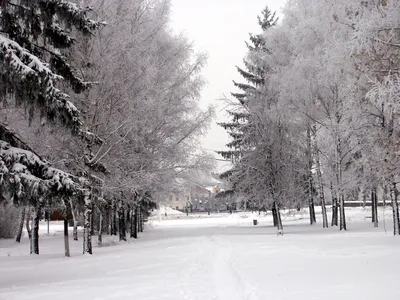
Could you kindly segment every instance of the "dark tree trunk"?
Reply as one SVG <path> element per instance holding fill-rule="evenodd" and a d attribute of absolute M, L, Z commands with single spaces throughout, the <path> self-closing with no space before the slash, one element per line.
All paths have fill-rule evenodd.
<path fill-rule="evenodd" d="M 144 223 L 143 218 L 143 214 L 141 210 L 139 210 L 139 232 L 143 232 Z"/>
<path fill-rule="evenodd" d="M 136 207 L 134 212 L 133 221 L 134 225 L 133 226 L 133 238 L 137 239 L 138 237 L 138 207 Z"/>
<path fill-rule="evenodd" d="M 105 215 L 103 221 L 105 224 L 104 223 L 106 233 L 109 235 L 111 235 L 111 225 L 110 212 L 111 210 L 109 205 L 108 205 L 105 211 Z"/>
<path fill-rule="evenodd" d="M 103 224 L 103 217 L 102 212 L 99 208 L 99 221 L 98 238 L 98 245 L 101 246 L 102 246 L 102 240 Z"/>
<path fill-rule="evenodd" d="M 21 212 L 21 217 L 17 233 L 16 238 L 16 242 L 20 243 L 23 229 L 25 218 L 26 212 L 26 208 L 24 207 Z"/>
<path fill-rule="evenodd" d="M 322 176 L 320 160 L 319 151 L 316 138 L 316 128 L 314 124 L 314 131 L 313 129 L 314 139 L 314 146 L 316 165 L 317 176 L 318 188 L 318 193 L 322 211 L 323 228 L 328 228 L 328 222 L 326 204 Z"/>
<path fill-rule="evenodd" d="M 130 218 L 130 238 L 134 238 L 134 227 L 135 223 L 134 218 L 134 211 L 131 206 L 131 209 L 129 210 Z"/>
<path fill-rule="evenodd" d="M 315 206 L 314 202 L 314 198 L 311 194 L 310 196 L 309 201 L 309 207 L 310 221 L 310 225 L 312 225 L 316 223 Z"/>
<path fill-rule="evenodd" d="M 66 257 L 70 257 L 70 249 L 69 244 L 68 227 L 68 222 L 67 217 L 65 217 L 64 222 L 64 239 L 65 251 L 65 255 Z"/>
<path fill-rule="evenodd" d="M 372 221 L 374 224 L 375 220 L 375 198 L 374 193 L 375 195 L 375 191 L 374 187 L 371 191 L 371 215 Z"/>
<path fill-rule="evenodd" d="M 336 197 L 332 199 L 332 221 L 331 226 L 338 226 L 338 201 Z"/>
<path fill-rule="evenodd" d="M 273 223 L 274 227 L 277 227 L 278 226 L 278 222 L 277 211 L 275 205 L 275 201 L 272 209 Z"/>
<path fill-rule="evenodd" d="M 378 200 L 377 195 L 376 188 L 373 188 L 372 191 L 371 195 L 372 209 L 372 218 L 374 225 L 374 227 L 378 227 Z"/>
<path fill-rule="evenodd" d="M 338 226 L 338 201 L 336 191 L 335 192 L 331 183 L 331 187 L 332 203 L 332 219 L 331 226 Z"/>
<path fill-rule="evenodd" d="M 396 183 L 392 183 L 392 187 L 390 191 L 391 198 L 392 204 L 393 217 L 393 221 L 394 231 L 393 230 L 394 235 L 400 235 L 400 223 L 399 210 L 398 197 L 398 193 L 399 193 L 396 186 Z"/>
<path fill-rule="evenodd" d="M 130 209 L 130 205 L 127 206 L 126 215 L 126 224 L 130 224 L 131 217 L 130 213 L 131 207 Z"/>
<path fill-rule="evenodd" d="M 140 208 L 138 208 L 137 217 L 137 230 L 139 234 L 140 231 L 141 219 Z"/>
<path fill-rule="evenodd" d="M 111 235 L 117 235 L 117 221 L 116 212 L 117 208 L 116 205 L 116 201 L 114 200 L 112 200 L 111 211 Z"/>
<path fill-rule="evenodd" d="M 283 226 L 280 212 L 279 207 L 276 201 L 275 200 L 274 205 L 276 213 L 277 223 L 277 229 L 278 231 L 282 231 L 283 230 Z"/>
<path fill-rule="evenodd" d="M 36 208 L 35 208 L 33 217 L 32 240 L 32 253 L 38 255 L 39 253 L 39 225 L 40 219 L 42 212 L 42 200 L 40 199 L 37 204 Z"/>
<path fill-rule="evenodd" d="M 344 194 L 340 195 L 340 230 L 347 230 L 345 214 L 344 199 Z"/>
<path fill-rule="evenodd" d="M 119 238 L 120 242 L 121 240 L 126 241 L 126 233 L 125 218 L 124 207 L 122 201 L 120 201 L 118 211 L 119 229 Z"/>

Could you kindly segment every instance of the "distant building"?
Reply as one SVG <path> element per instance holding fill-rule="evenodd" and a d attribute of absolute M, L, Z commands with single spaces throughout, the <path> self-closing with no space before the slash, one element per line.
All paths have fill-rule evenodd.
<path fill-rule="evenodd" d="M 179 191 L 168 194 L 166 201 L 168 206 L 177 210 L 184 211 L 187 209 L 194 212 L 211 211 L 222 210 L 220 203 L 216 202 L 215 195 L 225 190 L 225 183 L 217 179 L 219 175 L 211 174 L 209 178 L 205 180 L 203 184 L 192 182 L 187 182 L 186 185 L 185 191 Z"/>

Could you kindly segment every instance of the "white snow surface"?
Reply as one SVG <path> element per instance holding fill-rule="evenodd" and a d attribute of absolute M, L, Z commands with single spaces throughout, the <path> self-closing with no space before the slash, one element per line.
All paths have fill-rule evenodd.
<path fill-rule="evenodd" d="M 168 215 L 183 215 L 184 213 L 180 211 L 174 209 L 168 206 L 161 205 L 159 209 L 154 211 L 152 215 L 155 216 L 155 215 L 159 216 L 160 214 L 165 215 L 166 212 L 168 217 Z"/>
<path fill-rule="evenodd" d="M 48 236 L 46 223 L 41 223 L 40 256 L 29 255 L 28 241 L 25 235 L 20 245 L 11 240 L 0 240 L 0 300 L 40 299 L 45 300 L 73 300 L 138 299 L 143 300 L 182 299 L 203 300 L 308 299 L 349 299 L 353 300 L 362 299 L 400 299 L 400 238 L 391 234 L 390 209 L 386 210 L 386 233 L 381 221 L 379 228 L 372 228 L 369 209 L 349 209 L 347 210 L 348 232 L 341 232 L 336 228 L 322 229 L 320 224 L 309 226 L 307 214 L 284 212 L 284 235 L 278 237 L 270 216 L 247 213 L 185 216 L 169 219 L 163 216 L 160 222 L 158 215 L 151 219 L 140 239 L 121 243 L 114 237 L 104 236 L 106 247 L 95 247 L 93 256 L 82 254 L 82 237 L 75 243 L 70 235 L 72 258 L 63 257 L 62 223 L 52 222 Z M 254 227 L 252 219 L 257 219 L 260 223 Z M 92 237 L 95 245 L 97 237 Z M 382 222 L 382 210 L 379 216 Z"/>

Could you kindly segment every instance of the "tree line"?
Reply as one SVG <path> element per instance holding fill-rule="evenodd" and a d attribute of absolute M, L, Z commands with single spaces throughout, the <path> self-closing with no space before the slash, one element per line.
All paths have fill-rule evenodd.
<path fill-rule="evenodd" d="M 340 230 L 346 230 L 345 201 L 370 199 L 372 203 L 372 221 L 378 226 L 378 198 L 392 205 L 394 235 L 400 234 L 398 198 L 399 160 L 399 118 L 400 82 L 399 78 L 400 48 L 400 2 L 390 0 L 326 0 L 288 0 L 283 11 L 283 19 L 279 21 L 275 13 L 266 8 L 258 19 L 262 33 L 251 34 L 243 69 L 238 66 L 238 71 L 245 81 L 241 83 L 233 82 L 238 91 L 228 98 L 230 121 L 219 124 L 227 130 L 232 139 L 228 146 L 230 150 L 218 152 L 225 158 L 233 161 L 233 168 L 221 175 L 231 181 L 233 193 L 244 195 L 247 206 L 272 209 L 275 224 L 281 231 L 280 209 L 308 207 L 311 225 L 316 222 L 315 205 L 319 204 L 322 209 L 322 224 L 324 228 L 328 227 L 327 204 L 332 204 L 332 226 L 340 226 Z"/>
<path fill-rule="evenodd" d="M 172 31 L 169 26 L 170 0 L 93 0 L 75 1 L 53 0 L 1 0 L 0 5 L 0 164 L 0 205 L 4 207 L 18 207 L 18 241 L 25 219 L 31 239 L 31 253 L 39 254 L 39 221 L 44 210 L 57 210 L 62 212 L 67 226 L 67 215 L 72 214 L 74 222 L 74 240 L 78 239 L 77 228 L 79 219 L 83 222 L 84 253 L 92 254 L 92 236 L 97 232 L 100 245 L 102 241 L 102 233 L 119 234 L 120 240 L 126 240 L 126 230 L 130 231 L 131 237 L 137 237 L 137 232 L 143 230 L 143 223 L 162 195 L 179 187 L 179 180 L 194 170 L 208 166 L 201 155 L 191 155 L 199 146 L 198 137 L 205 132 L 213 116 L 213 109 L 201 110 L 198 104 L 198 97 L 204 82 L 199 73 L 206 62 L 205 53 L 196 53 L 190 41 L 183 35 Z M 14 213 L 10 219 L 5 216 L 8 223 L 16 222 Z M 69 255 L 68 246 L 66 237 L 66 255 Z M 29 224 L 32 217 L 32 232 Z"/>

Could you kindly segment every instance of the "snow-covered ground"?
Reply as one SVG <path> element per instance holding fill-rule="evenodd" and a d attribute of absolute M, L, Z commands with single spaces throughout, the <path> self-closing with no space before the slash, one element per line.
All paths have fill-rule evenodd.
<path fill-rule="evenodd" d="M 112 238 L 106 237 L 109 247 L 95 248 L 93 257 L 81 255 L 82 241 L 76 242 L 71 241 L 72 258 L 63 258 L 62 224 L 51 224 L 50 236 L 46 234 L 46 226 L 43 222 L 41 241 L 40 256 L 30 256 L 27 237 L 19 245 L 11 240 L 0 240 L 0 300 L 42 299 L 74 300 L 137 299 L 143 300 L 182 299 L 204 300 L 303 299 L 349 299 L 353 300 L 362 299 L 400 299 L 400 238 L 391 234 L 390 210 L 386 211 L 386 233 L 381 222 L 379 229 L 372 227 L 369 210 L 347 209 L 348 232 L 339 232 L 337 228 L 322 229 L 320 225 L 309 226 L 306 214 L 300 215 L 285 211 L 284 217 L 285 236 L 277 236 L 275 230 L 271 225 L 271 217 L 239 213 L 231 215 L 195 216 L 173 219 L 154 217 L 139 240 L 131 240 L 124 244 L 119 244 Z M 260 221 L 256 227 L 252 225 L 253 217 Z"/>

